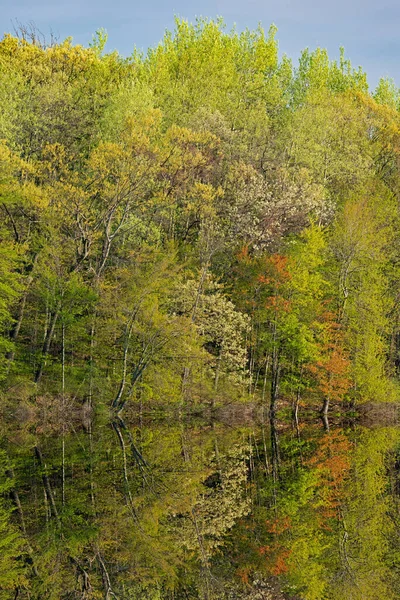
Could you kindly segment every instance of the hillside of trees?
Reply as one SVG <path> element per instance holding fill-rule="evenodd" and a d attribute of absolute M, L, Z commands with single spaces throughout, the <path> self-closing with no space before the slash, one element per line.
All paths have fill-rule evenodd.
<path fill-rule="evenodd" d="M 177 20 L 175 33 L 167 33 L 161 44 L 144 55 L 137 53 L 128 58 L 105 52 L 106 34 L 100 30 L 87 49 L 70 41 L 45 43 L 33 29 L 23 28 L 19 35 L 5 35 L 0 44 L 0 201 L 1 218 L 0 373 L 4 399 L 30 404 L 43 395 L 78 404 L 102 403 L 118 411 L 127 405 L 214 404 L 229 399 L 263 398 L 274 413 L 277 398 L 284 397 L 296 404 L 319 397 L 325 413 L 332 402 L 354 407 L 360 402 L 396 399 L 398 391 L 400 270 L 399 175 L 400 130 L 399 93 L 392 82 L 382 79 L 373 94 L 361 69 L 354 70 L 342 49 L 339 62 L 330 60 L 325 50 L 304 51 L 297 66 L 285 57 L 279 60 L 275 29 L 227 33 L 221 22 L 200 21 L 193 25 Z"/>
<path fill-rule="evenodd" d="M 180 19 L 157 47 L 127 58 L 106 50 L 106 32 L 99 30 L 88 47 L 43 38 L 34 28 L 24 27 L 0 41 L 0 600 L 44 600 L 133 600 L 396 599 L 400 591 L 399 506 L 399 434 L 396 428 L 329 430 L 328 416 L 357 414 L 365 404 L 395 408 L 400 396 L 400 95 L 392 80 L 382 79 L 374 92 L 369 89 L 365 72 L 352 66 L 341 49 L 339 61 L 332 61 L 324 49 L 304 50 L 297 65 L 279 52 L 275 29 L 227 33 L 222 21 L 199 20 L 195 25 Z M 220 424 L 211 417 L 231 405 L 270 416 L 261 423 Z M 146 423 L 149 413 L 171 419 Z"/>

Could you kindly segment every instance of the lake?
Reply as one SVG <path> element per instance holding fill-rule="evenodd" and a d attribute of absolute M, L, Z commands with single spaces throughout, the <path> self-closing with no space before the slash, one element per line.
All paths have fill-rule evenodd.
<path fill-rule="evenodd" d="M 307 600 L 338 599 L 386 600 L 400 597 L 400 430 L 392 419 L 330 423 L 329 429 L 315 416 L 296 424 L 287 418 L 271 423 L 260 410 L 231 406 L 216 415 L 139 415 L 128 420 L 106 414 L 61 415 L 52 404 L 43 404 L 39 414 L 5 418 L 0 455 L 1 522 L 0 599 L 84 599 L 106 598 L 155 600 L 214 599 L 281 600 L 294 598 Z"/>

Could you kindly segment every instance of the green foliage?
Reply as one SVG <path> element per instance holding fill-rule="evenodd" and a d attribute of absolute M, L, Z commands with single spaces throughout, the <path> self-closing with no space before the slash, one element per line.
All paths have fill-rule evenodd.
<path fill-rule="evenodd" d="M 223 22 L 200 19 L 194 25 L 177 18 L 174 32 L 167 32 L 162 42 L 145 56 L 136 52 L 129 60 L 103 52 L 108 37 L 103 29 L 97 32 L 88 48 L 72 45 L 71 39 L 47 46 L 36 33 L 23 30 L 20 39 L 6 34 L 0 45 L 4 112 L 0 126 L 8 145 L 2 148 L 3 247 L 1 316 L 4 374 L 20 372 L 56 393 L 57 389 L 91 396 L 96 382 L 105 377 L 111 404 L 124 405 L 129 397 L 162 398 L 156 379 L 165 379 L 168 396 L 178 398 L 181 378 L 186 389 L 189 375 L 210 390 L 207 378 L 216 388 L 220 377 L 255 392 L 269 380 L 277 396 L 280 378 L 283 392 L 293 396 L 313 386 L 313 378 L 332 363 L 333 347 L 326 337 L 333 321 L 324 317 L 324 306 L 337 307 L 351 361 L 354 386 L 365 399 L 376 397 L 397 359 L 396 330 L 390 330 L 389 322 L 396 303 L 397 253 L 389 250 L 397 231 L 394 203 L 397 137 L 396 90 L 383 79 L 372 98 L 368 93 L 364 73 L 353 69 L 342 49 L 339 62 L 331 62 L 325 50 L 303 51 L 298 68 L 278 57 L 276 29 L 227 33 Z M 167 262 L 165 276 L 145 264 L 168 254 L 169 243 L 175 244 L 175 266 Z M 239 247 L 247 247 L 251 262 L 241 261 L 241 275 L 232 277 Z M 224 283 L 213 291 L 204 287 L 204 274 Z M 374 246 L 373 271 L 366 266 L 376 235 L 381 243 Z M 348 245 L 362 245 L 348 265 Z M 180 370 L 173 357 L 194 356 L 191 366 L 182 360 Z M 361 193 L 368 211 L 352 209 Z M 148 284 L 154 276 L 161 285 Z M 358 230 L 360 244 L 352 239 Z"/>
<path fill-rule="evenodd" d="M 341 49 L 339 61 L 332 61 L 325 49 L 304 50 L 296 67 L 287 57 L 279 58 L 276 28 L 227 32 L 222 20 L 199 19 L 193 24 L 176 18 L 175 29 L 145 55 L 136 52 L 128 59 L 106 51 L 107 32 L 98 30 L 88 48 L 67 41 L 46 43 L 33 28 L 22 29 L 19 36 L 5 35 L 0 44 L 0 337 L 1 427 L 16 464 L 16 477 L 3 452 L 0 458 L 0 586 L 4 598 L 86 598 L 223 599 L 260 597 L 275 577 L 303 599 L 396 597 L 398 554 L 386 490 L 385 460 L 395 436 L 361 435 L 355 451 L 345 436 L 327 432 L 308 444 L 302 438 L 299 408 L 323 403 L 324 425 L 330 404 L 397 400 L 400 357 L 400 227 L 398 214 L 400 137 L 399 92 L 392 81 L 383 78 L 372 95 L 363 72 L 353 68 Z M 145 432 L 132 426 L 154 407 L 179 416 L 206 406 L 211 416 L 237 399 L 270 402 L 270 445 L 249 432 L 202 438 L 208 423 L 189 435 L 180 420 L 173 428 Z M 294 409 L 296 437 L 281 443 L 276 414 L 281 407 Z M 16 414 L 21 423 L 16 434 L 9 426 Z M 248 591 L 246 586 L 259 572 L 263 578 Z M 102 435 L 92 436 L 96 418 Z"/>
<path fill-rule="evenodd" d="M 5 451 L 1 449 L 0 454 L 0 590 L 6 592 L 11 592 L 20 585 L 24 585 L 27 582 L 26 575 L 27 570 L 23 558 L 26 553 L 24 541 L 16 525 L 12 522 L 12 518 L 14 510 L 7 497 L 15 482 L 9 477 L 9 464 Z"/>

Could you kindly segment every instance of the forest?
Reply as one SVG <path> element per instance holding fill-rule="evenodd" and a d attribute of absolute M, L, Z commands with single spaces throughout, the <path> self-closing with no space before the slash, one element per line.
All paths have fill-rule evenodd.
<path fill-rule="evenodd" d="M 382 78 L 373 92 L 362 69 L 354 68 L 341 47 L 339 60 L 332 60 L 324 49 L 303 50 L 297 65 L 278 50 L 277 28 L 227 32 L 222 20 L 177 21 L 157 47 L 125 57 L 106 50 L 107 32 L 99 29 L 87 47 L 42 36 L 33 26 L 21 27 L 0 42 L 0 599 L 241 600 L 391 600 L 400 597 L 400 432 L 389 421 L 400 400 L 400 93 L 392 80 Z M 367 406 L 387 420 L 364 427 L 356 422 Z"/>

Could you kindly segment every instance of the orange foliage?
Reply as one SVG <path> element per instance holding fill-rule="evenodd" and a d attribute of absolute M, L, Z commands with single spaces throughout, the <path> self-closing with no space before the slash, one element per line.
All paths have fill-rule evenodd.
<path fill-rule="evenodd" d="M 334 313 L 326 312 L 322 315 L 324 330 L 323 340 L 320 344 L 321 359 L 314 364 L 308 366 L 309 371 L 316 377 L 318 387 L 325 397 L 332 400 L 341 401 L 351 386 L 351 381 L 348 375 L 349 373 L 350 361 L 346 351 L 343 346 L 343 335 L 339 324 L 336 322 Z"/>
<path fill-rule="evenodd" d="M 267 285 L 272 285 L 276 288 L 278 288 L 291 278 L 287 269 L 288 259 L 284 255 L 275 254 L 265 259 L 265 264 L 261 268 L 265 269 L 265 274 L 263 273 L 258 276 L 258 281 Z"/>
<path fill-rule="evenodd" d="M 277 274 L 286 279 L 290 277 L 288 270 L 287 271 L 288 258 L 283 255 L 275 254 L 267 259 L 267 263 L 271 264 L 275 269 Z"/>
<path fill-rule="evenodd" d="M 244 245 L 240 250 L 237 255 L 237 258 L 239 262 L 243 262 L 247 263 L 250 262 L 249 249 L 248 245 Z"/>
<path fill-rule="evenodd" d="M 289 568 L 287 561 L 291 553 L 291 550 L 282 550 L 282 552 L 276 557 L 275 562 L 271 569 L 271 573 L 276 576 L 280 575 L 284 573 L 288 572 Z"/>
<path fill-rule="evenodd" d="M 260 555 L 266 556 L 267 566 L 268 571 L 273 575 L 277 576 L 287 572 L 289 569 L 287 562 L 288 556 L 289 558 L 291 552 L 288 548 L 283 547 L 279 537 L 290 529 L 292 524 L 291 519 L 288 515 L 281 517 L 277 517 L 274 519 L 265 521 L 266 529 L 267 532 L 274 534 L 274 539 L 271 545 L 266 545 L 259 548 L 258 551 Z"/>
<path fill-rule="evenodd" d="M 265 304 L 266 308 L 270 308 L 284 312 L 289 312 L 292 305 L 290 301 L 280 296 L 272 296 L 266 300 Z"/>
<path fill-rule="evenodd" d="M 241 567 L 236 570 L 236 573 L 244 584 L 247 585 L 248 585 L 249 581 L 250 569 L 247 567 Z"/>
<path fill-rule="evenodd" d="M 271 521 L 267 520 L 266 522 L 266 530 L 271 533 L 280 534 L 290 528 L 291 524 L 291 520 L 289 516 L 282 517 L 278 517 Z"/>
<path fill-rule="evenodd" d="M 274 254 L 270 256 L 254 257 L 250 255 L 250 251 L 248 246 L 243 246 L 237 255 L 238 264 L 237 268 L 238 278 L 238 282 L 236 289 L 241 306 L 249 310 L 266 309 L 274 314 L 274 319 L 278 313 L 287 313 L 292 309 L 291 304 L 286 297 L 287 295 L 285 288 L 291 276 L 288 270 L 288 257 L 278 254 Z"/>

